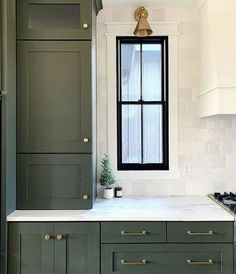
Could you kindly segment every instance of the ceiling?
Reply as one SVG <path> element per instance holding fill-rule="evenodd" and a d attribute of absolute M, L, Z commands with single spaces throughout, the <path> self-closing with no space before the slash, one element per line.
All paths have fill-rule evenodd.
<path fill-rule="evenodd" d="M 187 8 L 192 9 L 196 7 L 201 1 L 202 0 L 103 0 L 103 3 L 104 7 L 112 7 L 110 6 L 119 7 L 136 7 L 140 6 L 151 7 L 172 8 Z"/>

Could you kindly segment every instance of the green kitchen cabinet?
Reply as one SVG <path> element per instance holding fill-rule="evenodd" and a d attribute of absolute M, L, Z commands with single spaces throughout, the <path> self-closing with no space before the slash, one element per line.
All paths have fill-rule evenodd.
<path fill-rule="evenodd" d="M 89 154 L 18 154 L 17 159 L 17 175 L 18 179 L 17 188 L 17 209 L 49 209 L 61 209 L 61 210 L 82 208 L 89 209 L 92 207 L 93 196 L 92 177 L 91 171 L 92 167 L 92 156 Z"/>
<path fill-rule="evenodd" d="M 93 0 L 27 0 L 17 0 L 17 39 L 37 39 L 41 40 L 45 39 L 64 40 L 92 40 L 92 20 Z"/>
<path fill-rule="evenodd" d="M 54 233 L 56 238 L 55 243 L 55 273 L 60 274 L 100 274 L 100 247 L 99 222 L 95 223 L 55 223 L 55 231 Z"/>
<path fill-rule="evenodd" d="M 87 41 L 17 41 L 17 149 L 18 153 L 92 153 L 92 119 L 91 64 L 91 42 Z"/>
<path fill-rule="evenodd" d="M 9 226 L 9 247 L 8 274 L 55 274 L 99 274 L 99 260 L 100 256 L 99 235 L 99 223 L 82 223 L 11 223 Z"/>
<path fill-rule="evenodd" d="M 1 82 L 0 86 L 1 96 L 0 109 L 1 129 L 1 167 L 0 175 L 1 173 L 0 188 L 0 206 L 1 210 L 0 217 L 0 274 L 6 274 L 6 262 L 7 258 L 6 254 L 7 248 L 7 226 L 6 219 L 7 215 L 14 211 L 16 207 L 15 195 L 16 196 L 15 190 L 16 188 L 16 49 L 15 36 L 16 32 L 15 13 L 15 1 L 11 0 L 0 0 L 0 16 L 1 20 L 0 27 L 0 41 L 1 47 L 0 56 L 0 74 Z"/>
<path fill-rule="evenodd" d="M 96 14 L 102 7 L 101 0 L 18 0 L 16 8 L 17 31 L 16 35 L 17 59 L 16 63 L 17 73 L 17 190 L 17 209 L 88 209 L 92 207 L 96 192 L 95 183 L 95 121 L 94 117 L 96 101 L 95 97 L 96 69 L 95 58 L 91 58 L 95 51 Z"/>
<path fill-rule="evenodd" d="M 9 254 L 8 273 L 11 274 L 53 274 L 54 247 L 54 243 L 51 239 L 45 240 L 49 235 L 53 235 L 53 224 L 47 223 L 30 223 L 26 224 L 9 224 Z"/>
<path fill-rule="evenodd" d="M 103 244 L 101 254 L 101 274 L 142 274 L 187 274 L 233 274 L 233 244 Z"/>
<path fill-rule="evenodd" d="M 233 222 L 210 222 L 206 221 L 204 222 L 167 222 L 167 242 L 170 243 L 216 243 L 214 242 L 221 243 L 231 243 L 233 239 Z"/>
<path fill-rule="evenodd" d="M 104 243 L 166 243 L 166 222 L 132 222 L 126 221 L 128 222 L 101 222 L 101 242 Z"/>

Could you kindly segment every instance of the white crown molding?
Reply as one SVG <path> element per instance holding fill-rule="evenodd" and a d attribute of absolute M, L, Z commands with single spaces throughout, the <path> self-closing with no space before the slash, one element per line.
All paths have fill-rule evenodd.
<path fill-rule="evenodd" d="M 105 36 L 113 36 L 130 35 L 134 30 L 137 23 L 138 22 L 105 22 L 106 27 L 106 31 Z M 149 22 L 154 34 L 158 35 L 162 35 L 177 36 L 182 34 L 178 31 L 178 26 L 181 22 L 162 22 L 164 21 L 158 22 L 151 22 L 152 21 Z"/>

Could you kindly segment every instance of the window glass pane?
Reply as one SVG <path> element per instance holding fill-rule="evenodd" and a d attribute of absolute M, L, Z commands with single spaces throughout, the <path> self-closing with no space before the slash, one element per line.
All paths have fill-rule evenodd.
<path fill-rule="evenodd" d="M 122 101 L 138 101 L 140 98 L 140 52 L 141 46 L 138 44 L 122 44 L 121 47 L 121 86 L 122 92 L 121 96 Z"/>
<path fill-rule="evenodd" d="M 163 146 L 162 133 L 163 129 L 162 128 L 162 106 L 158 105 L 144 105 L 143 108 L 143 163 L 163 163 L 162 146 Z"/>
<path fill-rule="evenodd" d="M 80 28 L 80 4 L 31 4 L 27 7 L 29 8 L 28 13 L 28 20 L 29 28 L 42 29 L 63 29 Z"/>
<path fill-rule="evenodd" d="M 122 163 L 141 163 L 141 106 L 135 105 L 123 105 L 122 108 Z"/>
<path fill-rule="evenodd" d="M 161 70 L 161 45 L 159 44 L 143 44 L 142 47 L 142 80 L 143 96 L 143 100 L 146 101 L 160 101 L 161 99 L 162 82 L 161 77 L 162 79 Z"/>

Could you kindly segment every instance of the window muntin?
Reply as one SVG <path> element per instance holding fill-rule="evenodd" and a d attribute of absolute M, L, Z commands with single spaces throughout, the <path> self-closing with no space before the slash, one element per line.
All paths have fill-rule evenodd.
<path fill-rule="evenodd" d="M 118 83 L 117 87 L 118 93 L 117 99 L 118 121 L 117 125 L 118 133 L 118 169 L 121 170 L 169 170 L 168 155 L 168 37 L 151 37 L 147 38 L 125 37 L 119 37 L 117 40 L 117 61 Z"/>

